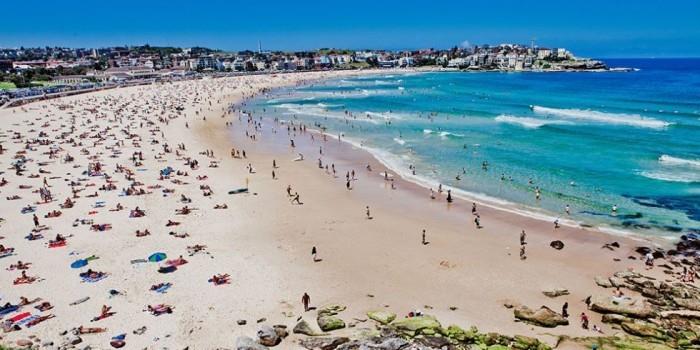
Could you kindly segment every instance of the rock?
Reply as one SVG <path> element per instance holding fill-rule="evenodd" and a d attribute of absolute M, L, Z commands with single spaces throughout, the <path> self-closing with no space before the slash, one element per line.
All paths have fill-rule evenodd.
<path fill-rule="evenodd" d="M 605 288 L 611 288 L 612 286 L 612 284 L 608 278 L 605 278 L 601 276 L 595 276 L 594 279 L 595 283 L 599 286 Z"/>
<path fill-rule="evenodd" d="M 651 323 L 647 322 L 637 321 L 632 322 L 623 322 L 621 325 L 622 329 L 629 334 L 647 338 L 649 337 L 661 340 L 665 340 L 668 339 L 664 332 L 655 325 Z"/>
<path fill-rule="evenodd" d="M 238 337 L 236 341 L 236 350 L 266 350 L 269 348 L 267 347 L 256 342 L 256 341 L 251 338 L 246 336 L 241 336 L 243 337 Z"/>
<path fill-rule="evenodd" d="M 654 316 L 655 313 L 652 307 L 642 298 L 639 299 L 627 297 L 623 298 L 618 298 L 610 296 L 596 296 L 591 298 L 590 309 L 600 313 L 611 313 L 623 315 L 635 318 L 645 319 Z"/>
<path fill-rule="evenodd" d="M 343 320 L 334 316 L 327 315 L 323 316 L 320 316 L 317 318 L 317 322 L 321 330 L 325 332 L 331 331 L 339 329 L 345 328 L 346 324 Z"/>
<path fill-rule="evenodd" d="M 371 319 L 376 321 L 383 325 L 386 325 L 390 323 L 396 319 L 396 314 L 388 311 L 382 310 L 377 310 L 375 311 L 371 311 L 367 312 L 367 316 Z"/>
<path fill-rule="evenodd" d="M 451 325 L 444 331 L 444 335 L 450 338 L 461 342 L 470 341 L 476 337 L 478 333 L 478 329 L 473 326 L 467 331 L 456 325 Z"/>
<path fill-rule="evenodd" d="M 550 243 L 550 246 L 555 249 L 560 250 L 564 248 L 564 244 L 563 242 L 559 240 L 555 240 Z"/>
<path fill-rule="evenodd" d="M 565 295 L 569 295 L 570 294 L 568 290 L 564 288 L 555 288 L 550 290 L 546 290 L 542 292 L 544 295 L 552 298 Z"/>
<path fill-rule="evenodd" d="M 365 349 L 370 348 L 368 349 L 387 350 L 399 350 L 404 348 L 408 346 L 408 341 L 401 338 L 395 337 L 391 337 L 393 338 L 383 339 L 380 343 L 374 344 L 362 344 L 366 346 L 364 347 L 360 346 L 360 349 Z"/>
<path fill-rule="evenodd" d="M 70 335 L 72 336 L 68 336 L 66 340 L 67 343 L 72 345 L 76 345 L 82 342 L 82 338 L 80 336 L 76 335 Z"/>
<path fill-rule="evenodd" d="M 532 349 L 537 349 L 540 342 L 535 338 L 520 335 L 516 335 L 513 340 L 514 340 L 512 347 L 515 349 L 527 350 Z"/>
<path fill-rule="evenodd" d="M 239 325 L 246 325 L 247 323 L 247 321 L 245 320 L 241 320 L 243 319 L 237 321 L 238 326 Z"/>
<path fill-rule="evenodd" d="M 331 304 L 320 308 L 317 313 L 318 316 L 333 316 L 345 310 L 346 310 L 346 306 L 341 305 L 337 304 Z"/>
<path fill-rule="evenodd" d="M 297 323 L 293 329 L 293 333 L 298 334 L 302 334 L 310 336 L 317 336 L 322 335 L 322 334 L 313 330 L 310 325 L 307 321 L 302 319 L 302 320 Z"/>
<path fill-rule="evenodd" d="M 631 318 L 622 315 L 614 314 L 604 314 L 602 317 L 602 321 L 603 323 L 616 324 L 620 324 L 624 322 L 629 322 L 633 320 Z"/>
<path fill-rule="evenodd" d="M 614 276 L 609 278 L 609 282 L 610 282 L 612 287 L 621 288 L 628 286 L 624 279 L 616 276 Z"/>
<path fill-rule="evenodd" d="M 23 348 L 27 347 L 31 347 L 33 344 L 34 343 L 30 340 L 26 339 L 21 339 L 16 341 L 16 345 Z"/>
<path fill-rule="evenodd" d="M 286 325 L 274 325 L 273 328 L 279 338 L 286 338 L 289 334 L 288 330 Z"/>
<path fill-rule="evenodd" d="M 273 328 L 269 326 L 262 326 L 257 332 L 258 342 L 262 345 L 270 347 L 275 346 L 281 342 L 281 339 Z"/>
<path fill-rule="evenodd" d="M 525 306 L 520 306 L 514 309 L 514 316 L 518 319 L 540 326 L 552 328 L 561 325 L 568 325 L 569 321 L 560 314 L 559 314 L 544 305 L 537 310 L 533 310 Z"/>
<path fill-rule="evenodd" d="M 430 348 L 435 349 L 439 349 L 450 344 L 450 341 L 446 338 L 442 337 L 430 336 L 425 336 L 427 337 L 420 338 L 416 341 L 420 344 L 422 344 Z"/>
<path fill-rule="evenodd" d="M 428 330 L 436 333 L 441 327 L 440 323 L 433 317 L 425 315 L 423 316 L 412 317 L 396 320 L 389 324 L 389 327 L 394 330 L 409 336 L 414 336 L 420 333 L 426 334 L 423 331 Z"/>
<path fill-rule="evenodd" d="M 700 300 L 693 298 L 685 298 L 673 297 L 672 299 L 674 303 L 683 308 L 695 311 L 700 311 Z"/>
<path fill-rule="evenodd" d="M 337 348 L 337 347 L 350 341 L 348 337 L 322 337 L 320 338 L 309 338 L 301 340 L 300 344 L 307 349 L 312 350 L 333 350 Z"/>

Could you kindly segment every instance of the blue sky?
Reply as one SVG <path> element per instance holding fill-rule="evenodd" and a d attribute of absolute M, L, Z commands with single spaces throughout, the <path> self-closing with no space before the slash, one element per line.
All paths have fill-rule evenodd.
<path fill-rule="evenodd" d="M 363 1 L 280 1 L 196 0 L 142 1 L 74 1 L 36 0 L 31 2 L 7 1 L 1 5 L 3 21 L 0 31 L 0 47 L 37 46 L 93 47 L 142 44 L 184 46 L 204 46 L 229 50 L 255 49 L 259 39 L 265 49 L 294 50 L 313 49 L 322 47 L 408 49 L 432 47 L 444 48 L 467 42 L 473 44 L 512 42 L 528 44 L 533 37 L 540 46 L 569 48 L 581 57 L 700 57 L 700 0 L 616 0 L 596 0 L 574 1 L 561 0 L 439 1 L 387 0 Z"/>

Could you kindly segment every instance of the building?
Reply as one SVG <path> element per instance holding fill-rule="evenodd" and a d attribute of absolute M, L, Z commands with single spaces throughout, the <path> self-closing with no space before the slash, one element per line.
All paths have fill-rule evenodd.
<path fill-rule="evenodd" d="M 62 76 L 57 76 L 52 78 L 52 82 L 55 84 L 60 85 L 75 85 L 87 82 L 89 81 L 85 75 L 66 75 Z"/>

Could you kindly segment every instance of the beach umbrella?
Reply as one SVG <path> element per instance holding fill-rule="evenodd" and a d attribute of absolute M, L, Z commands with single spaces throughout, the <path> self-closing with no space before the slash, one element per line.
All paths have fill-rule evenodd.
<path fill-rule="evenodd" d="M 81 268 L 87 265 L 88 264 L 88 260 L 86 259 L 79 259 L 75 261 L 70 265 L 70 267 L 76 269 Z"/>
<path fill-rule="evenodd" d="M 167 257 L 168 256 L 164 253 L 160 252 L 152 254 L 148 257 L 148 261 L 153 262 L 159 262 L 166 259 Z"/>

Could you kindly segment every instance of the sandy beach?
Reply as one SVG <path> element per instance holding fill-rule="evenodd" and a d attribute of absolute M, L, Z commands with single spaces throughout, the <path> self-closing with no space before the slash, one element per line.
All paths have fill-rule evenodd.
<path fill-rule="evenodd" d="M 557 229 L 552 224 L 477 203 L 482 228 L 475 227 L 471 200 L 447 203 L 444 192 L 431 200 L 429 190 L 398 177 L 388 182 L 381 173 L 394 173 L 362 149 L 295 124 L 279 123 L 270 116 L 244 114 L 246 101 L 275 88 L 299 85 L 342 75 L 376 74 L 372 71 L 338 71 L 217 78 L 123 88 L 38 102 L 0 111 L 1 178 L 6 181 L 0 189 L 0 244 L 13 250 L 0 259 L 0 305 L 42 298 L 3 316 L 1 321 L 26 312 L 40 323 L 0 334 L 0 344 L 16 345 L 19 340 L 63 345 L 79 326 L 96 332 L 82 334 L 79 347 L 108 348 L 113 337 L 123 334 L 128 349 L 200 349 L 233 348 L 238 336 L 254 336 L 262 324 L 281 324 L 293 328 L 299 317 L 313 321 L 315 312 L 305 312 L 300 298 L 307 292 L 314 307 L 337 303 L 348 307 L 342 315 L 349 326 L 338 334 L 352 334 L 375 327 L 365 314 L 371 310 L 388 309 L 403 317 L 413 310 L 433 315 L 445 325 L 453 324 L 511 335 L 533 336 L 554 345 L 558 335 L 593 336 L 601 334 L 579 326 L 579 315 L 585 312 L 606 336 L 619 332 L 588 309 L 584 300 L 591 295 L 611 295 L 595 283 L 595 276 L 610 276 L 619 271 L 641 271 L 660 280 L 676 279 L 658 268 L 647 271 L 636 247 L 665 245 L 638 237 L 614 236 L 591 229 L 563 226 Z M 558 312 L 567 301 L 570 325 L 548 329 L 517 321 L 508 305 L 546 306 Z M 296 349 L 301 336 L 294 333 L 276 348 Z M 551 298 L 542 292 L 562 288 L 570 294 Z M 525 260 L 521 256 L 520 231 L 526 231 Z M 336 175 L 318 166 L 318 159 L 336 169 Z M 550 247 L 552 241 L 564 242 L 563 250 Z M 218 285 L 207 280 L 220 274 L 223 280 Z M 355 173 L 348 190 L 346 176 L 350 171 Z M 54 210 L 61 213 L 58 217 L 45 217 Z M 247 192 L 232 194 L 228 191 L 245 188 Z M 232 158 L 232 149 L 246 154 Z M 298 203 L 286 191 L 299 194 Z M 620 247 L 601 248 L 615 241 Z M 12 268 L 19 261 L 32 265 Z M 49 201 L 40 195 L 50 191 Z"/>

